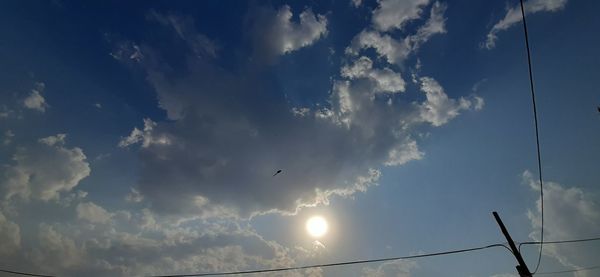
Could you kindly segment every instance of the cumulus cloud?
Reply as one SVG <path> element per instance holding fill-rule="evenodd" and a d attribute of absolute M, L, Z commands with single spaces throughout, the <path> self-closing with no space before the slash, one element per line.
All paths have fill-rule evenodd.
<path fill-rule="evenodd" d="M 21 244 L 20 227 L 16 223 L 9 221 L 0 210 L 0 241 L 3 241 L 0 245 L 0 257 L 6 257 L 11 255 L 15 253 L 20 250 Z"/>
<path fill-rule="evenodd" d="M 293 14 L 289 6 L 285 5 L 276 11 L 266 8 L 260 9 L 253 18 L 253 40 L 257 58 L 262 59 L 271 60 L 276 56 L 292 52 L 301 48 L 311 45 L 321 38 L 327 35 L 327 20 L 324 15 L 314 14 L 311 9 L 307 9 L 300 13 L 299 18 L 299 22 L 293 19 Z"/>
<path fill-rule="evenodd" d="M 68 237 L 56 230 L 54 226 L 42 223 L 39 225 L 38 242 L 39 246 L 33 251 L 32 256 L 33 263 L 37 265 L 41 269 L 46 272 L 50 272 L 57 273 L 59 269 L 72 267 L 82 262 L 85 258 L 85 251 L 70 237 Z"/>
<path fill-rule="evenodd" d="M 16 196 L 26 199 L 32 198 L 47 201 L 53 199 L 58 200 L 60 192 L 67 192 L 74 188 L 81 180 L 90 174 L 90 168 L 85 155 L 79 147 L 67 148 L 65 145 L 66 134 L 60 134 L 40 139 L 36 144 L 17 148 L 16 153 L 12 156 L 13 164 L 4 166 L 2 171 L 3 177 L 0 183 L 0 187 L 3 191 L 4 199 L 9 199 Z"/>
<path fill-rule="evenodd" d="M 351 65 L 342 67 L 341 72 L 342 76 L 350 79 L 365 78 L 375 82 L 374 92 L 392 92 L 392 93 L 405 91 L 405 82 L 401 75 L 388 68 L 380 69 L 373 69 L 373 62 L 368 57 L 362 56 Z"/>
<path fill-rule="evenodd" d="M 474 109 L 479 111 L 483 106 L 483 99 L 479 97 L 475 97 L 471 100 L 462 97 L 457 100 L 449 98 L 439 83 L 431 77 L 420 77 L 421 91 L 425 93 L 427 100 L 419 105 L 420 109 L 421 119 L 435 126 L 440 126 L 446 123 L 453 118 L 459 115 L 462 110 Z"/>
<path fill-rule="evenodd" d="M 371 48 L 375 49 L 380 57 L 385 57 L 388 63 L 395 64 L 401 64 L 408 56 L 412 50 L 410 40 L 406 39 L 402 40 L 397 40 L 388 35 L 382 34 L 378 32 L 370 30 L 364 30 L 355 36 L 350 46 L 346 48 L 345 53 L 357 56 L 362 49 Z"/>
<path fill-rule="evenodd" d="M 600 227 L 600 207 L 597 200 L 597 196 L 577 187 L 570 187 L 554 182 L 544 181 L 544 240 L 548 241 L 595 237 Z M 576 269 L 597 264 L 597 245 L 590 246 L 585 244 L 550 244 L 543 247 L 544 255 L 556 258 L 564 266 Z M 532 226 L 531 239 L 539 240 L 541 224 L 541 202 L 538 198 L 535 208 L 529 210 L 527 214 Z M 539 183 L 530 171 L 525 171 L 522 176 L 524 182 L 534 191 L 539 193 L 540 188 Z M 590 272 L 576 272 L 576 276 L 592 276 Z"/>
<path fill-rule="evenodd" d="M 268 212 L 295 213 L 302 207 L 328 203 L 331 196 L 349 196 L 376 184 L 381 173 L 376 169 L 382 166 L 398 166 L 425 156 L 418 146 L 413 130 L 424 124 L 438 126 L 445 124 L 462 112 L 478 105 L 476 99 L 451 99 L 433 79 L 424 79 L 423 89 L 427 99 L 422 102 L 390 98 L 407 89 L 401 74 L 387 67 L 378 68 L 365 54 L 342 67 L 339 78 L 332 78 L 332 87 L 326 102 L 318 103 L 312 108 L 291 107 L 284 97 L 268 96 L 264 93 L 268 88 L 256 67 L 263 66 L 250 61 L 239 70 L 227 70 L 219 66 L 216 59 L 197 59 L 191 54 L 181 74 L 175 75 L 152 63 L 139 64 L 147 73 L 147 80 L 156 91 L 160 107 L 165 110 L 169 120 L 159 121 L 144 119 L 143 128 L 135 127 L 118 145 L 138 152 L 141 170 L 136 189 L 154 211 L 164 213 L 193 213 L 197 215 L 213 215 L 219 213 L 247 216 Z M 312 43 L 326 32 L 325 17 L 315 15 L 308 9 L 301 14 L 299 23 L 294 24 L 289 6 L 285 6 L 278 11 L 260 9 L 248 16 L 254 25 L 263 28 L 251 33 L 256 38 L 250 43 L 270 43 L 270 53 L 282 54 Z M 431 6 L 429 19 L 408 39 L 411 52 L 433 34 L 443 32 L 445 5 L 435 3 Z M 159 62 L 162 58 L 158 51 L 148 51 L 147 58 Z M 273 177 L 276 169 L 283 169 L 283 173 Z M 267 34 L 275 37 L 266 39 Z"/>
<path fill-rule="evenodd" d="M 430 14 L 428 19 L 423 26 L 419 27 L 416 34 L 410 37 L 413 43 L 412 48 L 417 50 L 421 44 L 429 40 L 433 35 L 446 33 L 445 24 L 445 20 L 444 14 L 447 8 L 447 5 L 439 2 L 435 2 L 431 7 Z"/>
<path fill-rule="evenodd" d="M 126 147 L 133 144 L 140 142 L 142 147 L 146 148 L 153 144 L 164 145 L 168 145 L 172 142 L 167 135 L 160 135 L 153 132 L 153 130 L 157 124 L 150 119 L 144 119 L 144 124 L 143 131 L 136 128 L 133 129 L 129 136 L 122 138 L 119 142 L 119 147 Z"/>
<path fill-rule="evenodd" d="M 79 203 L 76 208 L 77 216 L 78 218 L 94 223 L 108 223 L 113 215 L 108 212 L 103 208 L 97 205 L 92 202 L 88 202 L 84 203 Z"/>
<path fill-rule="evenodd" d="M 73 203 L 78 203 L 83 199 L 87 197 L 88 193 L 84 191 L 80 190 L 77 190 L 79 191 L 69 193 L 65 196 L 61 196 L 61 197 L 58 202 L 59 205 L 63 207 L 70 207 Z"/>
<path fill-rule="evenodd" d="M 522 12 L 519 4 L 515 5 L 515 6 L 508 8 L 504 18 L 495 24 L 494 25 L 487 35 L 486 40 L 481 46 L 490 49 L 494 48 L 498 39 L 497 33 L 506 30 L 518 23 L 522 21 Z M 529 0 L 524 3 L 524 9 L 527 15 L 540 12 L 556 12 L 562 10 L 565 6 L 568 0 Z"/>
<path fill-rule="evenodd" d="M 29 109 L 32 109 L 44 113 L 49 106 L 46 101 L 42 94 L 45 88 L 45 84 L 43 82 L 40 82 L 36 83 L 34 88 L 32 89 L 30 94 L 23 100 L 23 106 Z"/>
<path fill-rule="evenodd" d="M 417 51 L 421 45 L 429 40 L 433 36 L 437 34 L 442 34 L 446 32 L 444 15 L 447 5 L 435 1 L 430 10 L 430 14 L 428 20 L 418 28 L 416 32 L 403 38 L 396 39 L 387 34 L 384 34 L 374 30 L 366 29 L 362 31 L 354 37 L 350 46 L 345 49 L 346 53 L 352 55 L 358 55 L 362 49 L 372 48 L 377 52 L 380 57 L 385 57 L 388 63 L 400 65 L 409 55 Z"/>
<path fill-rule="evenodd" d="M 384 163 L 384 165 L 389 166 L 396 166 L 401 165 L 413 160 L 419 160 L 424 157 L 424 153 L 419 150 L 416 141 L 409 139 L 407 139 L 405 143 L 401 143 L 390 149 L 388 155 L 388 159 Z"/>
<path fill-rule="evenodd" d="M 130 212 L 122 211 L 107 211 L 98 205 L 88 202 L 77 206 L 77 213 L 85 205 L 112 215 L 104 221 L 91 221 L 84 225 L 49 223 L 39 223 L 37 235 L 33 234 L 35 242 L 31 247 L 20 252 L 12 251 L 9 257 L 22 257 L 19 267 L 49 274 L 64 276 L 139 276 L 229 271 L 292 266 L 314 261 L 314 251 L 295 248 L 288 248 L 276 242 L 264 239 L 252 229 L 234 221 L 207 221 L 191 217 L 177 220 L 167 217 L 161 217 L 145 209 Z M 321 276 L 321 270 L 315 270 L 282 272 L 280 276 Z M 3 219 L 0 213 L 0 235 L 3 235 Z"/>
<path fill-rule="evenodd" d="M 429 3 L 429 0 L 378 0 L 378 7 L 373 12 L 372 21 L 376 29 L 380 31 L 388 31 L 394 29 L 401 29 L 408 21 L 420 18 L 423 7 Z"/>

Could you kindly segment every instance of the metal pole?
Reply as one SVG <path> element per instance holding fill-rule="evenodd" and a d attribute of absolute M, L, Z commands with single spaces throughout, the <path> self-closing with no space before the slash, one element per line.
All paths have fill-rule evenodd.
<path fill-rule="evenodd" d="M 529 270 L 519 251 L 507 230 L 499 216 L 497 212 L 494 211 L 493 214 L 498 224 L 510 247 L 512 252 L 516 259 L 519 264 L 516 268 L 518 272 L 521 277 L 532 277 L 532 275 Z"/>

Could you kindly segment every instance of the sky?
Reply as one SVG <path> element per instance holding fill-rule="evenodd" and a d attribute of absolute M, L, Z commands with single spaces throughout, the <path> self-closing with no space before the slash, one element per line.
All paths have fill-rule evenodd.
<path fill-rule="evenodd" d="M 55 1 L 5 1 L 0 4 L 0 223 L 0 269 L 64 276 L 141 276 L 219 272 L 275 268 L 410 255 L 475 247 L 506 242 L 491 214 L 497 210 L 516 242 L 540 240 L 541 212 L 534 125 L 524 37 L 518 1 L 345 0 L 341 1 Z M 572 0 L 526 0 L 526 7 L 537 101 L 544 186 L 544 241 L 600 237 L 600 171 L 598 167 L 600 128 L 600 56 L 597 52 L 600 2 Z M 476 276 L 497 277 L 516 276 L 514 257 L 502 247 L 448 256 L 273 273 L 258 276 Z M 600 242 L 544 245 L 540 273 L 597 266 Z M 326 218 L 328 233 L 316 239 L 305 230 L 305 222 L 314 215 Z M 539 247 L 526 245 L 521 251 L 530 269 L 535 268 Z M 556 276 L 595 276 L 597 271 L 581 271 Z"/>

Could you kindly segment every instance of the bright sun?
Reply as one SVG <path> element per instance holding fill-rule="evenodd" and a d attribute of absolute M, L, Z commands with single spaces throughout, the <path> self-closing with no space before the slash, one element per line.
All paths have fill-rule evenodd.
<path fill-rule="evenodd" d="M 309 218 L 306 223 L 306 229 L 311 236 L 317 238 L 321 237 L 326 234 L 328 230 L 328 226 L 327 222 L 323 217 L 319 216 L 314 216 L 310 218 Z"/>

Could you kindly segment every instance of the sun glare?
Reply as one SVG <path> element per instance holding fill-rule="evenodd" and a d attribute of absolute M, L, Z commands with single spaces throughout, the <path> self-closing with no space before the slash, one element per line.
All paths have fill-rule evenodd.
<path fill-rule="evenodd" d="M 317 238 L 321 237 L 326 234 L 328 230 L 328 226 L 327 222 L 323 217 L 319 216 L 314 216 L 310 218 L 309 218 L 306 223 L 306 229 L 309 234 L 313 237 Z"/>

